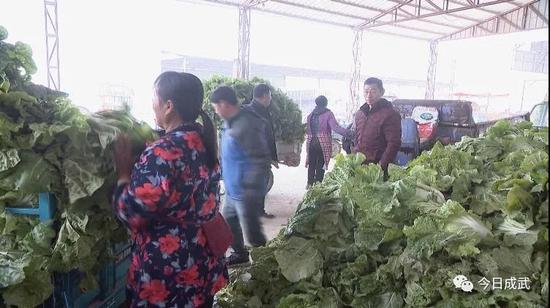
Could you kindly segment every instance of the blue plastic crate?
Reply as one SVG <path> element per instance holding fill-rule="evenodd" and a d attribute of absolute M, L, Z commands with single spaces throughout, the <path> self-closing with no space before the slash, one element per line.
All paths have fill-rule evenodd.
<path fill-rule="evenodd" d="M 93 290 L 82 290 L 79 286 L 84 274 L 76 269 L 67 273 L 55 274 L 55 290 L 54 290 L 57 302 L 61 304 L 61 307 L 68 308 L 82 308 L 89 307 L 90 304 L 98 299 L 102 293 L 100 288 Z"/>
<path fill-rule="evenodd" d="M 132 252 L 130 243 L 126 243 L 121 246 L 118 246 L 118 250 L 115 255 L 114 266 L 115 270 L 114 274 L 115 274 L 114 280 L 119 281 L 124 278 L 124 280 L 126 276 L 132 261 Z"/>
<path fill-rule="evenodd" d="M 87 307 L 94 308 L 117 308 L 124 304 L 127 298 L 126 293 L 126 281 L 125 279 L 116 283 L 115 287 L 112 291 L 106 298 L 92 303 Z"/>
<path fill-rule="evenodd" d="M 76 270 L 66 274 L 61 274 L 60 296 L 64 303 L 63 307 L 68 308 L 83 308 L 91 307 L 99 302 L 118 302 L 122 299 L 122 303 L 126 298 L 126 293 L 119 290 L 122 284 L 122 291 L 124 291 L 126 283 L 126 275 L 131 263 L 131 246 L 129 242 L 113 244 L 111 250 L 114 254 L 114 259 L 107 262 L 95 278 L 98 280 L 99 288 L 95 290 L 81 290 L 78 286 L 83 276 L 83 274 Z M 101 305 L 100 307 L 118 307 L 116 306 L 105 306 Z"/>
<path fill-rule="evenodd" d="M 129 242 L 123 242 L 112 245 L 112 251 L 114 259 L 106 264 L 103 271 L 104 275 L 101 282 L 102 292 L 101 296 L 87 307 L 116 308 L 120 307 L 127 300 L 126 287 L 126 276 L 132 260 L 131 247 L 131 243 Z"/>
<path fill-rule="evenodd" d="M 111 297 L 115 289 L 116 282 L 120 279 L 119 277 L 125 275 L 131 261 L 128 255 L 129 243 L 120 243 L 112 246 L 115 253 L 115 261 L 109 261 L 96 277 L 100 288 L 93 290 L 82 290 L 79 286 L 84 274 L 78 270 L 74 270 L 67 273 L 58 273 L 54 274 L 54 291 L 52 299 L 43 305 L 50 307 L 63 308 L 87 308 L 94 302 Z M 38 216 L 41 221 L 46 221 L 54 219 L 56 208 L 56 200 L 54 195 L 50 193 L 39 193 L 39 202 L 38 206 L 27 205 L 9 206 L 5 207 L 7 212 L 14 215 L 19 215 Z"/>
<path fill-rule="evenodd" d="M 119 284 L 125 285 L 126 281 L 126 275 L 131 263 L 131 246 L 130 242 L 122 242 L 111 245 L 111 252 L 114 258 L 106 263 L 100 274 L 100 285 L 101 293 L 98 298 L 100 301 L 106 300 L 111 296 L 113 292 L 117 292 Z"/>

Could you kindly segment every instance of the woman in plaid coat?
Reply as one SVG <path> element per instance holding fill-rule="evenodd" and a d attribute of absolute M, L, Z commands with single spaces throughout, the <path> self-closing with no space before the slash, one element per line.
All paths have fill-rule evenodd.
<path fill-rule="evenodd" d="M 332 130 L 344 136 L 350 136 L 350 131 L 342 127 L 338 124 L 332 111 L 327 108 L 328 101 L 326 97 L 321 95 L 315 99 L 316 107 L 308 116 L 307 121 L 307 135 L 306 152 L 307 150 L 306 166 L 308 169 L 308 175 L 307 188 L 315 183 L 323 181 L 325 169 L 326 171 L 332 154 Z"/>

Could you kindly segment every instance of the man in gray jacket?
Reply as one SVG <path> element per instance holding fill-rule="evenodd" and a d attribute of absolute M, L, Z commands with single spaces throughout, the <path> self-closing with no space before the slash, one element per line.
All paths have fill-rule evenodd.
<path fill-rule="evenodd" d="M 271 105 L 272 99 L 271 88 L 266 84 L 257 84 L 253 90 L 253 99 L 250 103 L 243 106 L 243 109 L 252 112 L 256 114 L 266 121 L 265 139 L 269 147 L 271 158 L 271 164 L 277 168 L 278 168 L 278 157 L 275 137 L 274 132 L 273 123 L 269 107 Z M 268 218 L 274 218 L 275 216 L 265 211 L 265 200 L 263 201 L 261 212 L 262 216 Z"/>
<path fill-rule="evenodd" d="M 226 192 L 226 198 L 222 213 L 232 230 L 234 241 L 232 246 L 233 252 L 228 261 L 228 266 L 249 262 L 249 254 L 244 245 L 243 230 L 249 243 L 252 247 L 263 246 L 266 242 L 260 219 L 263 201 L 265 199 L 268 175 L 271 160 L 269 147 L 265 139 L 266 122 L 256 114 L 240 108 L 235 93 L 231 87 L 222 86 L 215 89 L 209 98 L 215 111 L 224 121 L 221 142 L 221 153 L 222 171 Z"/>

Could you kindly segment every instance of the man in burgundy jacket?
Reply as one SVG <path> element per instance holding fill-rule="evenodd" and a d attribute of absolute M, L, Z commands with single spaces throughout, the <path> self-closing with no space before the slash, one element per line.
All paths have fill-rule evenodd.
<path fill-rule="evenodd" d="M 366 157 L 365 164 L 376 163 L 380 165 L 384 172 L 384 180 L 388 179 L 388 165 L 394 161 L 401 145 L 401 118 L 399 113 L 393 109 L 392 103 L 382 98 L 384 91 L 383 84 L 380 79 L 371 77 L 364 82 L 364 96 L 366 101 L 354 115 L 353 129 L 355 134 L 354 141 L 353 153 L 363 153 Z"/>

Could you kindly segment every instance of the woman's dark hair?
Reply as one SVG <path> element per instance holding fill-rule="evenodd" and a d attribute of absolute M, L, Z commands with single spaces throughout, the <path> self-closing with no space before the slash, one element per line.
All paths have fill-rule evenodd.
<path fill-rule="evenodd" d="M 200 114 L 202 120 L 204 129 L 200 133 L 204 143 L 207 155 L 207 165 L 211 168 L 219 164 L 218 153 L 218 147 L 216 130 L 211 119 L 204 111 L 202 107 L 204 96 L 204 91 L 202 83 L 199 78 L 192 74 L 188 73 L 180 73 L 172 71 L 168 71 L 160 74 L 155 81 L 154 85 L 156 93 L 162 102 L 172 101 L 178 114 L 185 123 L 194 123 Z"/>
<path fill-rule="evenodd" d="M 325 96 L 321 95 L 315 99 L 315 101 L 316 105 L 320 107 L 326 107 L 328 104 L 328 100 Z"/>

